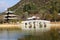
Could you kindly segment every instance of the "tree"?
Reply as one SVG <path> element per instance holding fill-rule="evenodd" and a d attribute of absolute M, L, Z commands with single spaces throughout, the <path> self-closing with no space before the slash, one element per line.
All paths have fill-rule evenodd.
<path fill-rule="evenodd" d="M 52 0 L 54 1 L 50 1 L 50 7 L 51 5 L 50 11 L 53 16 L 53 20 L 56 21 L 58 14 L 59 9 L 58 6 L 58 2 L 55 0 L 56 1 Z"/>
<path fill-rule="evenodd" d="M 55 10 L 53 14 L 52 13 L 53 17 L 53 20 L 56 22 L 58 15 L 58 14 Z"/>
<path fill-rule="evenodd" d="M 30 2 L 29 4 L 25 4 L 23 8 L 23 11 L 29 13 L 26 15 L 28 15 L 36 11 L 37 9 L 37 8 L 35 4 L 35 3 Z"/>
<path fill-rule="evenodd" d="M 51 14 L 47 14 L 45 17 L 47 21 L 48 20 L 51 21 L 53 17 Z"/>
<path fill-rule="evenodd" d="M 30 4 L 26 4 L 28 5 L 24 5 L 23 10 L 24 12 L 28 11 L 27 12 L 32 9 L 31 8 Z"/>

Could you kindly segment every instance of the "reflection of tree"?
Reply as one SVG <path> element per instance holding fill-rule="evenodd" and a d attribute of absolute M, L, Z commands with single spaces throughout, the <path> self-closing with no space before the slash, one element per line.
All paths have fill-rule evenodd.
<path fill-rule="evenodd" d="M 25 35 L 25 37 L 21 39 L 21 38 L 17 40 L 60 40 L 60 35 L 57 29 L 51 29 L 50 31 L 42 32 L 42 34 L 38 34 L 38 35 L 37 37 L 34 32 L 34 35 Z M 37 33 L 39 33 L 38 31 Z M 40 31 L 40 33 L 41 33 L 41 32 Z"/>
<path fill-rule="evenodd" d="M 29 28 L 32 28 L 32 25 L 30 21 L 29 26 Z"/>

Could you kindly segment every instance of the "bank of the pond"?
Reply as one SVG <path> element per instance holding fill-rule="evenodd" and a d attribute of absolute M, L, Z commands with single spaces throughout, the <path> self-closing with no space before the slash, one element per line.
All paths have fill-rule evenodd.
<path fill-rule="evenodd" d="M 50 25 L 51 23 L 51 28 L 56 28 L 60 29 L 60 22 L 51 22 Z"/>
<path fill-rule="evenodd" d="M 17 24 L 10 24 L 6 23 L 4 24 L 0 24 L 0 29 L 23 29 L 21 27 L 21 23 Z M 50 22 L 50 28 L 60 28 L 60 22 Z"/>
<path fill-rule="evenodd" d="M 21 29 L 21 28 L 20 24 L 0 24 L 0 29 Z"/>
<path fill-rule="evenodd" d="M 22 32 L 20 24 L 0 24 L 0 40 L 17 40 L 17 39 L 20 39 L 23 38 L 23 40 L 24 40 L 25 38 L 24 38 L 24 35 L 29 35 L 23 32 Z M 51 28 L 60 28 L 60 22 L 51 22 Z M 36 37 L 36 36 L 33 36 L 36 35 L 36 33 L 38 33 L 38 34 L 43 34 L 41 32 L 39 33 L 37 32 L 35 33 L 35 32 L 31 34 L 34 34 L 32 37 L 31 36 L 29 36 L 30 38 L 26 40 L 28 40 L 32 38 L 35 40 L 36 39 L 37 40 L 37 39 L 40 40 L 40 39 L 39 39 L 41 36 L 38 36 Z M 48 36 L 49 35 L 49 32 L 48 32 L 48 35 L 46 34 L 47 35 L 46 37 L 50 37 L 50 36 Z M 42 38 L 41 40 L 46 40 Z M 50 38 L 49 39 L 46 38 L 47 40 L 49 40 Z M 28 37 L 25 37 L 28 38 Z M 45 35 L 45 33 L 44 34 Z M 26 31 L 25 31 L 26 32 Z M 29 31 L 30 32 L 30 31 Z M 33 31 L 32 31 L 33 32 Z M 57 32 L 56 33 L 57 33 Z M 43 37 L 43 36 L 42 36 Z M 60 36 L 59 37 L 60 37 Z M 38 38 L 39 37 L 39 38 Z M 45 38 L 45 37 L 44 37 Z"/>

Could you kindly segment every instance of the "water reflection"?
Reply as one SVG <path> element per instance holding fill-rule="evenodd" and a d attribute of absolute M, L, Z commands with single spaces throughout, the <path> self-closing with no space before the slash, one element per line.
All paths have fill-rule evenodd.
<path fill-rule="evenodd" d="M 0 33 L 0 40 L 17 40 L 19 38 L 23 38 L 24 37 L 24 33 L 22 31 L 18 30 L 1 30 Z"/>
<path fill-rule="evenodd" d="M 32 30 L 34 31 L 30 30 L 29 31 L 27 30 L 15 29 L 9 29 L 5 28 L 7 29 L 3 28 L 5 29 L 0 28 L 0 40 L 15 40 L 22 39 L 27 35 L 33 35 L 42 34 L 42 33 L 39 29 L 39 33 L 37 30 Z"/>

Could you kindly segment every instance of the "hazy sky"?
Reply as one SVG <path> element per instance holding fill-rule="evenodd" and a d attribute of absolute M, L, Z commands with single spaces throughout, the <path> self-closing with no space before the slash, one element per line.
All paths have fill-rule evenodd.
<path fill-rule="evenodd" d="M 14 5 L 18 2 L 20 1 L 18 0 L 0 0 L 0 12 L 1 12 Z"/>

